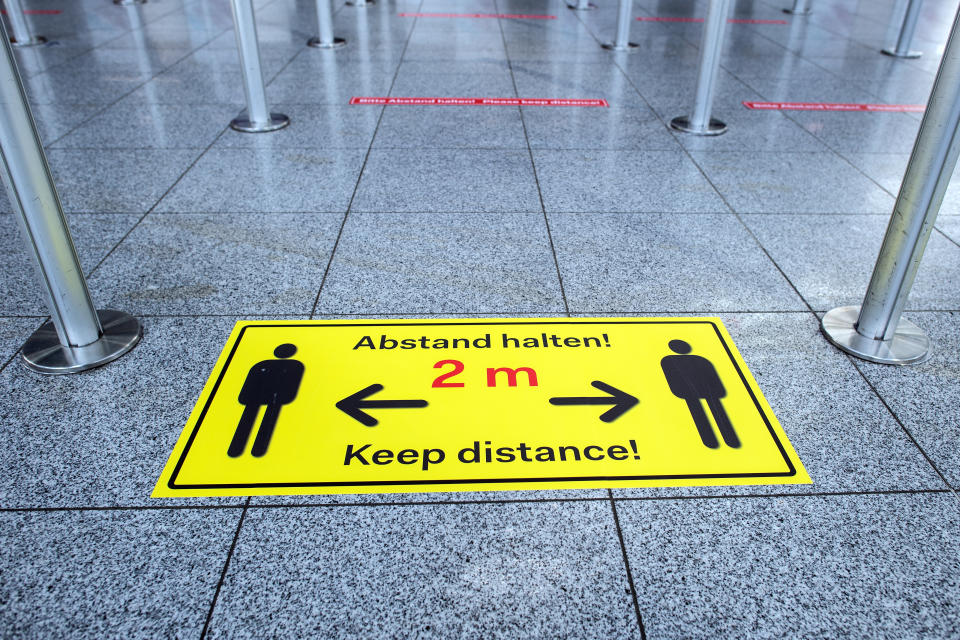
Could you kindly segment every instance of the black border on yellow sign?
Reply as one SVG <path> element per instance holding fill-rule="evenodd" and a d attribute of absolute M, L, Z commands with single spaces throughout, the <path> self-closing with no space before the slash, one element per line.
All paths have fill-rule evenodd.
<path fill-rule="evenodd" d="M 793 477 L 797 472 L 762 406 L 716 324 L 708 320 L 685 320 L 597 321 L 572 319 L 564 322 L 531 320 L 527 322 L 400 322 L 333 324 L 322 325 L 337 327 L 432 326 L 484 326 L 600 324 L 709 324 L 714 330 L 762 418 L 789 471 L 713 474 L 569 476 L 563 477 L 503 478 L 330 482 L 229 483 L 223 484 L 177 484 L 176 479 L 185 461 L 190 449 L 244 334 L 248 329 L 319 326 L 309 323 L 259 324 L 242 327 L 193 430 L 167 483 L 170 489 L 222 489 L 375 486 L 490 484 L 494 483 L 513 484 L 527 482 L 551 482 L 695 479 Z"/>

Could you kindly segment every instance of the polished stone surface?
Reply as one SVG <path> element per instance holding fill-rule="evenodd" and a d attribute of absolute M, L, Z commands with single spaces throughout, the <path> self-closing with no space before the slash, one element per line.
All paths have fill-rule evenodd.
<path fill-rule="evenodd" d="M 923 637 L 950 638 L 960 623 L 960 604 L 954 596 L 959 588 L 958 509 L 954 495 L 855 496 L 640 502 L 620 502 L 617 506 L 648 638 L 755 637 L 836 637 L 868 634 L 877 638 Z"/>
<path fill-rule="evenodd" d="M 634 612 L 615 525 L 608 501 L 564 504 L 443 505 L 396 507 L 254 509 L 248 512 L 210 627 L 210 638 L 262 637 L 271 634 L 284 637 L 371 637 L 398 634 L 426 638 L 471 637 L 511 638 L 564 636 L 575 631 L 585 637 L 642 638 Z"/>
<path fill-rule="evenodd" d="M 810 17 L 783 15 L 790 0 L 731 2 L 731 17 L 786 24 L 727 24 L 711 113 L 730 127 L 720 138 L 673 132 L 668 121 L 692 111 L 703 23 L 631 21 L 632 54 L 603 50 L 616 31 L 617 2 L 597 0 L 594 12 L 570 11 L 561 0 L 381 0 L 365 9 L 334 1 L 334 33 L 348 44 L 333 51 L 305 47 L 318 28 L 313 0 L 254 0 L 266 100 L 292 123 L 277 132 L 244 134 L 227 127 L 246 107 L 230 2 L 152 0 L 126 8 L 104 0 L 46 0 L 29 22 L 51 44 L 15 52 L 95 304 L 134 313 L 144 323 L 144 341 L 117 362 L 76 376 L 43 377 L 23 367 L 17 351 L 49 311 L 7 200 L 0 204 L 0 399 L 0 568 L 0 636 L 154 638 L 162 637 L 793 638 L 954 638 L 958 627 L 958 531 L 960 353 L 960 182 L 949 187 L 905 312 L 930 335 L 933 347 L 928 362 L 901 368 L 863 363 L 834 348 L 819 331 L 822 311 L 862 297 L 923 114 L 748 110 L 743 100 L 923 104 L 957 4 L 926 0 L 914 41 L 923 58 L 896 61 L 877 52 L 894 38 L 903 0 L 815 0 Z M 236 320 L 564 317 L 719 316 L 810 476 L 812 484 L 360 494 L 153 499 L 151 493 Z M 354 96 L 604 98 L 609 107 L 349 105 Z M 702 18 L 706 0 L 632 0 L 632 17 Z M 466 17 L 411 17 L 402 13 L 454 13 Z"/>

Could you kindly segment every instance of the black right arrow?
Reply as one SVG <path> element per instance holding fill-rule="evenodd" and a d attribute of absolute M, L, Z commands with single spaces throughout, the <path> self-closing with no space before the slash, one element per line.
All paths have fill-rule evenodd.
<path fill-rule="evenodd" d="M 424 400 L 366 400 L 366 398 L 380 391 L 384 388 L 382 384 L 373 384 L 337 402 L 335 406 L 366 426 L 371 427 L 378 425 L 378 421 L 360 409 L 387 408 L 417 408 L 426 407 L 428 403 Z"/>
<path fill-rule="evenodd" d="M 638 403 L 638 399 L 616 388 L 599 381 L 592 381 L 592 386 L 611 395 L 600 397 L 556 397 L 548 399 L 551 405 L 615 405 L 600 416 L 600 420 L 608 423 L 612 422 Z"/>

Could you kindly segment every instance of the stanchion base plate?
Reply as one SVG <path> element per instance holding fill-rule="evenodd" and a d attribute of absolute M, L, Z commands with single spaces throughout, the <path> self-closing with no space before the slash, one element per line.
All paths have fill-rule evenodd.
<path fill-rule="evenodd" d="M 809 15 L 813 12 L 809 9 L 801 11 L 795 11 L 789 8 L 785 8 L 781 10 L 787 14 L 794 15 L 798 15 L 802 16 Z"/>
<path fill-rule="evenodd" d="M 308 39 L 307 46 L 314 48 L 325 49 L 335 49 L 340 48 L 346 45 L 346 40 L 342 38 L 334 38 L 333 43 L 322 43 L 320 39 L 316 37 Z"/>
<path fill-rule="evenodd" d="M 252 122 L 246 117 L 239 117 L 230 122 L 230 127 L 235 130 L 242 132 L 250 133 L 269 132 L 281 129 L 289 125 L 290 121 L 289 117 L 283 114 L 275 113 L 270 113 L 270 122 L 266 124 L 256 124 Z"/>
<path fill-rule="evenodd" d="M 374 4 L 375 4 L 374 0 L 366 0 L 359 2 L 352 0 L 345 3 L 348 6 L 352 6 L 358 8 L 365 8 Z"/>
<path fill-rule="evenodd" d="M 29 40 L 21 41 L 23 42 L 17 40 L 12 37 L 9 39 L 12 46 L 17 47 L 26 47 L 42 45 L 48 42 L 47 38 L 43 36 L 32 36 Z"/>
<path fill-rule="evenodd" d="M 920 327 L 905 319 L 900 318 L 894 337 L 888 341 L 870 339 L 863 336 L 857 332 L 856 327 L 860 311 L 860 306 L 845 306 L 833 309 L 824 316 L 821 322 L 821 329 L 828 341 L 841 350 L 864 360 L 884 364 L 903 365 L 921 363 L 929 357 L 929 339 Z"/>
<path fill-rule="evenodd" d="M 704 129 L 692 127 L 688 116 L 674 118 L 670 123 L 670 127 L 678 131 L 695 135 L 708 136 L 716 136 L 725 133 L 728 129 L 726 124 L 721 121 L 711 118 L 708 127 Z"/>
<path fill-rule="evenodd" d="M 888 56 L 901 58 L 905 58 L 909 59 L 922 57 L 923 53 L 922 51 L 916 51 L 912 50 L 907 52 L 903 54 L 897 53 L 895 49 L 888 48 L 884 48 L 880 52 Z"/>
<path fill-rule="evenodd" d="M 575 4 L 567 4 L 568 9 L 572 10 L 581 11 L 587 11 L 596 9 L 598 6 L 592 3 L 588 3 L 586 6 L 582 7 Z"/>
<path fill-rule="evenodd" d="M 113 4 L 124 6 L 138 4 L 145 4 L 148 0 L 113 0 Z"/>
<path fill-rule="evenodd" d="M 113 310 L 97 310 L 103 333 L 101 338 L 92 344 L 80 347 L 70 347 L 61 345 L 54 323 L 49 320 L 29 338 L 23 346 L 21 352 L 23 364 L 31 370 L 50 375 L 78 373 L 106 364 L 120 357 L 132 349 L 142 338 L 142 328 L 140 322 L 134 317 L 122 312 Z"/>
<path fill-rule="evenodd" d="M 628 42 L 625 46 L 621 46 L 614 43 L 605 43 L 600 46 L 605 49 L 613 51 L 622 52 L 632 52 L 636 51 L 639 46 L 637 43 Z"/>

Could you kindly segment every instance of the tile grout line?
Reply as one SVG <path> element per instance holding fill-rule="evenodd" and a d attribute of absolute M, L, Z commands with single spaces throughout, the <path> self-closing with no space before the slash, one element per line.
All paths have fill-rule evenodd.
<path fill-rule="evenodd" d="M 704 169 L 688 149 L 677 140 L 682 152 L 697 169 L 729 211 L 733 215 L 774 267 L 800 300 L 814 316 L 817 321 L 816 314 L 812 306 L 803 295 L 774 258 L 770 254 L 753 231 L 742 218 L 739 212 L 732 205 L 707 174 Z M 628 82 L 640 96 L 663 126 L 676 138 L 683 134 L 674 133 L 665 120 L 649 103 L 617 60 L 613 62 L 624 76 Z"/>
<path fill-rule="evenodd" d="M 570 317 L 570 307 L 565 290 L 562 273 L 550 224 L 549 218 L 547 214 L 532 147 L 531 146 L 522 106 L 517 107 L 519 113 L 532 173 L 535 182 L 548 241 L 553 258 L 559 287 L 566 314 Z M 515 97 L 520 97 L 507 42 L 503 27 L 502 19 L 498 17 L 497 21 L 506 61 L 514 91 Z M 498 0 L 494 0 L 494 11 L 499 14 Z"/>
<path fill-rule="evenodd" d="M 913 445 L 918 449 L 932 469 L 934 470 L 944 484 L 958 501 L 960 501 L 960 495 L 920 444 L 894 409 L 893 409 L 880 392 L 862 369 L 860 360 L 854 356 L 849 354 L 845 354 L 860 376 L 876 396 L 880 400 L 887 412 L 891 415 L 907 436 Z"/>
<path fill-rule="evenodd" d="M 92 113 L 82 121 L 52 141 L 43 145 L 45 151 L 80 150 L 84 148 L 53 147 L 58 143 L 113 107 L 177 65 L 207 46 L 234 28 L 224 28 L 218 33 L 194 48 L 153 74 L 147 79 L 120 96 L 115 100 Z M 91 52 L 112 41 L 123 37 L 137 29 L 131 29 L 116 38 L 96 46 L 86 53 Z M 168 13 L 158 16 L 157 20 L 164 18 L 175 13 L 177 8 Z M 262 9 L 280 0 L 273 0 L 259 8 Z M 116 150 L 107 147 L 93 149 L 99 151 L 106 149 Z M 151 20 L 143 25 L 144 27 L 156 20 Z M 178 102 L 170 104 L 181 105 L 184 103 Z M 285 69 L 289 61 L 282 67 Z M 152 147 L 150 150 L 159 150 Z M 298 56 L 299 52 L 292 57 Z M 198 0 L 202 2 L 207 0 Z"/>
<path fill-rule="evenodd" d="M 387 105 L 383 105 L 360 168 L 353 190 L 331 250 L 329 258 L 319 285 L 316 296 L 308 318 L 313 319 L 317 312 L 322 292 L 325 286 L 340 244 L 353 204 L 358 192 L 367 164 L 372 153 L 377 135 L 386 111 Z M 392 92 L 403 63 L 403 59 L 416 28 L 419 18 L 414 18 L 399 56 L 390 86 L 387 90 L 387 96 Z M 418 13 L 422 7 L 424 0 L 420 0 L 417 10 Z"/>
<path fill-rule="evenodd" d="M 619 543 L 633 605 L 642 640 L 646 640 L 646 633 L 642 618 L 635 584 L 630 566 L 627 550 L 616 506 L 616 502 L 611 489 L 607 489 L 608 498 Z"/>
<path fill-rule="evenodd" d="M 248 510 L 271 509 L 316 509 L 442 506 L 525 504 L 551 504 L 597 502 L 609 502 L 609 497 L 518 498 L 459 500 L 427 500 L 403 502 L 396 501 L 370 502 L 290 503 L 233 504 L 167 505 L 94 506 L 80 507 L 0 507 L 0 513 L 108 512 L 115 511 L 199 511 L 244 509 Z M 786 493 L 782 492 L 763 493 L 680 495 L 621 496 L 614 499 L 620 502 L 667 502 L 671 501 L 811 498 L 955 494 L 953 488 L 919 488 L 912 489 L 860 490 Z"/>
<path fill-rule="evenodd" d="M 67 64 L 100 48 L 124 37 L 151 24 L 176 13 L 183 7 L 178 7 L 144 22 L 139 28 L 128 28 L 118 35 L 81 51 L 76 54 L 46 68 L 34 74 L 28 76 L 24 75 L 24 78 L 31 78 L 43 75 L 52 70 Z M 55 40 L 45 45 L 48 46 L 54 42 L 60 42 L 60 40 Z"/>
<path fill-rule="evenodd" d="M 235 532 L 224 563 L 219 580 L 215 589 L 205 621 L 200 636 L 200 640 L 204 640 L 209 630 L 209 628 L 219 596 L 229 568 L 230 563 L 236 547 L 251 499 L 252 498 L 248 497 L 245 504 L 242 509 Z"/>
<path fill-rule="evenodd" d="M 85 276 L 88 281 L 97 270 L 143 222 L 161 203 L 197 164 L 216 144 L 228 131 L 230 127 L 228 122 L 213 139 L 189 164 L 172 183 L 134 224 L 97 263 Z M 265 85 L 274 80 L 302 52 L 298 52 L 279 69 Z M 226 30 L 189 54 L 180 59 L 181 61 L 194 53 L 225 33 Z"/>

